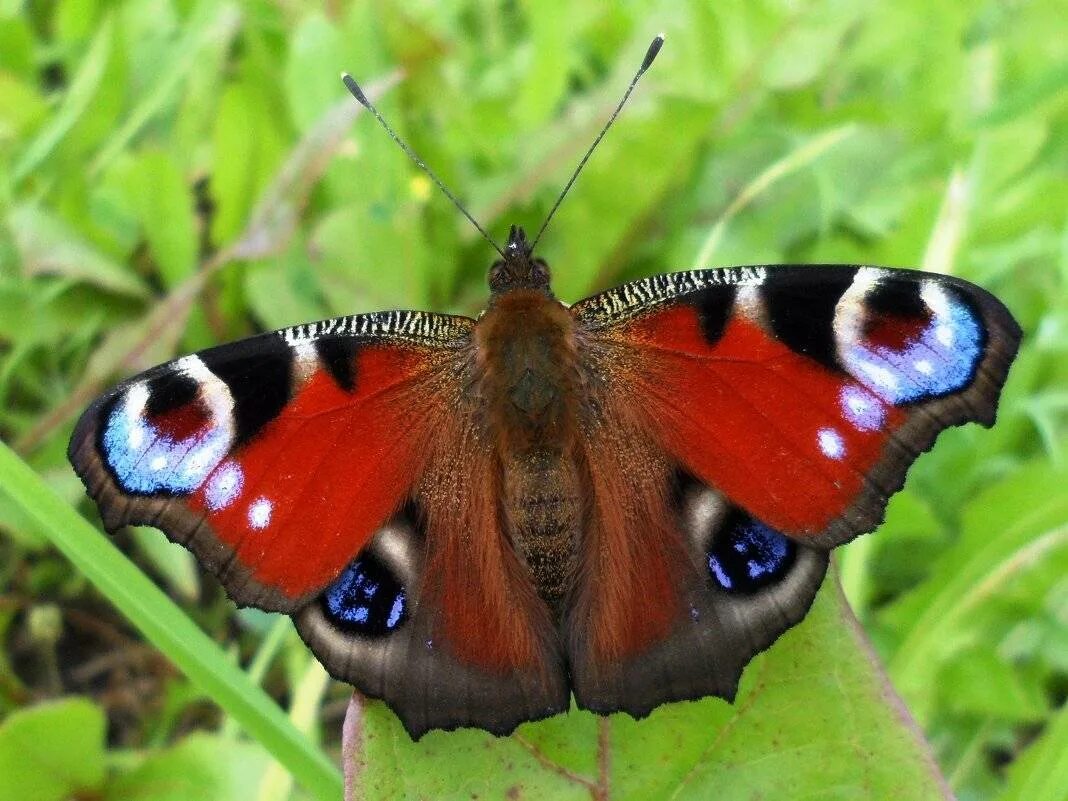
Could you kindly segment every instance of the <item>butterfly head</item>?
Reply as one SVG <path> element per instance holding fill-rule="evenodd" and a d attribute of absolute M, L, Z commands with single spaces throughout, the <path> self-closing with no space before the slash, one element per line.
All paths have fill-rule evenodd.
<path fill-rule="evenodd" d="M 516 289 L 533 289 L 550 293 L 550 270 L 545 261 L 532 255 L 532 246 L 527 240 L 524 230 L 520 227 L 513 225 L 510 230 L 509 238 L 503 253 L 503 259 L 495 261 L 490 270 L 489 277 L 490 290 L 496 295 Z"/>

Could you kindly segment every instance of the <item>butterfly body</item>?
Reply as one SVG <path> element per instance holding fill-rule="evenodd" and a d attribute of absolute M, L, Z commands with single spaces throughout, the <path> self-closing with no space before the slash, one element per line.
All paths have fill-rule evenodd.
<path fill-rule="evenodd" d="M 490 303 L 478 320 L 419 312 L 378 312 L 301 325 L 179 359 L 121 383 L 86 410 L 72 435 L 69 456 L 111 530 L 130 523 L 153 524 L 192 549 L 238 603 L 292 615 L 301 635 L 333 675 L 390 704 L 414 737 L 434 728 L 477 726 L 502 735 L 522 722 L 566 711 L 572 694 L 579 708 L 644 715 L 661 703 L 713 695 L 732 699 L 745 663 L 803 617 L 825 574 L 829 549 L 877 526 L 912 461 L 947 427 L 974 420 L 990 426 L 1021 332 L 1005 307 L 984 290 L 957 279 L 903 270 L 849 266 L 764 266 L 682 272 L 641 279 L 566 307 L 552 295 L 547 268 L 514 227 L 502 260 L 490 268 Z"/>
<path fill-rule="evenodd" d="M 516 544 L 542 598 L 557 612 L 567 588 L 580 533 L 583 498 L 578 433 L 580 423 L 581 371 L 575 322 L 564 305 L 553 297 L 547 286 L 528 286 L 514 276 L 521 275 L 522 265 L 512 269 L 510 281 L 495 290 L 490 307 L 474 325 L 473 345 L 478 373 L 479 399 L 486 424 L 485 435 L 494 442 L 500 482 L 500 498 L 508 537 Z M 528 259 L 522 229 L 514 229 L 506 252 L 521 260 Z"/>

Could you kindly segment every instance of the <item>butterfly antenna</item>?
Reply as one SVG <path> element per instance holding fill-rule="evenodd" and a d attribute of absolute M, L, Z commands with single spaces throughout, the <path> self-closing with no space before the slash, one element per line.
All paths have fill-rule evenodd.
<path fill-rule="evenodd" d="M 575 169 L 537 233 L 531 245 L 531 251 L 539 240 L 563 200 L 594 151 L 625 105 L 640 79 L 653 63 L 664 42 L 664 34 L 659 34 L 652 41 L 639 68 L 617 106 Z"/>
<path fill-rule="evenodd" d="M 444 184 L 433 171 L 398 135 L 386 121 L 377 109 L 370 101 L 356 81 L 350 74 L 343 72 L 341 78 L 346 87 L 358 102 L 368 110 L 383 127 L 396 144 L 403 150 L 416 165 L 428 175 L 443 193 L 504 259 L 504 252 L 487 232 L 472 216 L 449 189 Z"/>

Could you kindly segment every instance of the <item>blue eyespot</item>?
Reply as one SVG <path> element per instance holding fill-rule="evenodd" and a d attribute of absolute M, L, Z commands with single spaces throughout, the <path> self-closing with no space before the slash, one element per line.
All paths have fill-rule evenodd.
<path fill-rule="evenodd" d="M 973 379 L 976 368 L 982 356 L 984 333 L 974 310 L 950 288 L 928 281 L 920 291 L 929 318 L 924 326 L 909 341 L 897 346 L 871 343 L 862 339 L 849 344 L 842 353 L 844 364 L 852 375 L 878 397 L 891 404 L 902 404 L 941 396 L 965 388 Z"/>
<path fill-rule="evenodd" d="M 796 553 L 796 544 L 775 530 L 739 511 L 731 513 L 715 537 L 708 555 L 708 564 L 711 577 L 721 588 L 730 592 L 750 593 L 777 582 L 786 574 L 793 563 Z"/>
<path fill-rule="evenodd" d="M 173 432 L 159 427 L 149 411 L 153 398 L 148 382 L 132 384 L 112 405 L 106 414 L 100 437 L 100 446 L 107 465 L 120 486 L 127 492 L 137 494 L 169 493 L 188 494 L 196 490 L 222 461 L 232 446 L 233 434 L 229 419 L 211 409 L 200 429 L 175 436 Z M 225 485 L 217 494 L 220 509 L 231 492 Z M 235 475 L 227 479 L 236 485 Z"/>
<path fill-rule="evenodd" d="M 328 618 L 341 628 L 366 636 L 381 636 L 392 632 L 407 619 L 407 599 L 404 587 L 384 564 L 372 555 L 366 553 L 349 565 L 341 575 L 326 591 L 322 597 L 323 609 Z"/>

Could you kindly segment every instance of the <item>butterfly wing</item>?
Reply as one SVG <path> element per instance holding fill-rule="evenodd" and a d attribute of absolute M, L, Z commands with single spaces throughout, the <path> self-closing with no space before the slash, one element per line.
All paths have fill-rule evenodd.
<path fill-rule="evenodd" d="M 569 693 L 563 655 L 552 619 L 501 526 L 499 471 L 489 442 L 474 417 L 465 413 L 442 419 L 427 447 L 428 461 L 409 504 L 374 536 L 355 562 L 319 598 L 295 615 L 297 630 L 331 673 L 371 695 L 388 701 L 414 739 L 428 730 L 475 726 L 503 736 L 520 723 L 553 715 L 568 709 Z"/>
<path fill-rule="evenodd" d="M 567 692 L 557 648 L 544 613 L 499 532 L 491 480 L 479 481 L 472 471 L 493 475 L 464 391 L 472 357 L 470 319 L 411 312 L 390 312 L 347 317 L 286 329 L 187 356 L 130 379 L 96 401 L 78 420 L 68 454 L 111 531 L 127 524 L 150 524 L 191 549 L 237 603 L 293 615 L 301 634 L 334 675 L 391 704 L 415 736 L 430 728 L 473 724 L 501 731 L 567 707 Z"/>
<path fill-rule="evenodd" d="M 687 272 L 637 281 L 578 303 L 571 309 L 582 330 L 591 396 L 585 429 L 592 501 L 586 536 L 603 546 L 586 548 L 568 629 L 572 678 L 578 704 L 602 711 L 621 708 L 640 715 L 666 700 L 713 694 L 731 698 L 742 666 L 804 615 L 822 578 L 829 548 L 877 527 L 911 463 L 945 427 L 971 421 L 992 425 L 998 397 L 1018 345 L 1020 329 L 1002 304 L 978 287 L 955 279 L 909 271 L 870 268 L 785 266 Z"/>
<path fill-rule="evenodd" d="M 154 525 L 192 550 L 238 603 L 289 614 L 335 578 L 368 538 L 403 502 L 421 467 L 419 453 L 431 423 L 424 393 L 448 370 L 451 343 L 463 340 L 471 321 L 394 313 L 343 318 L 267 334 L 187 356 L 130 379 L 96 401 L 79 419 L 68 452 L 110 530 L 132 523 Z"/>

